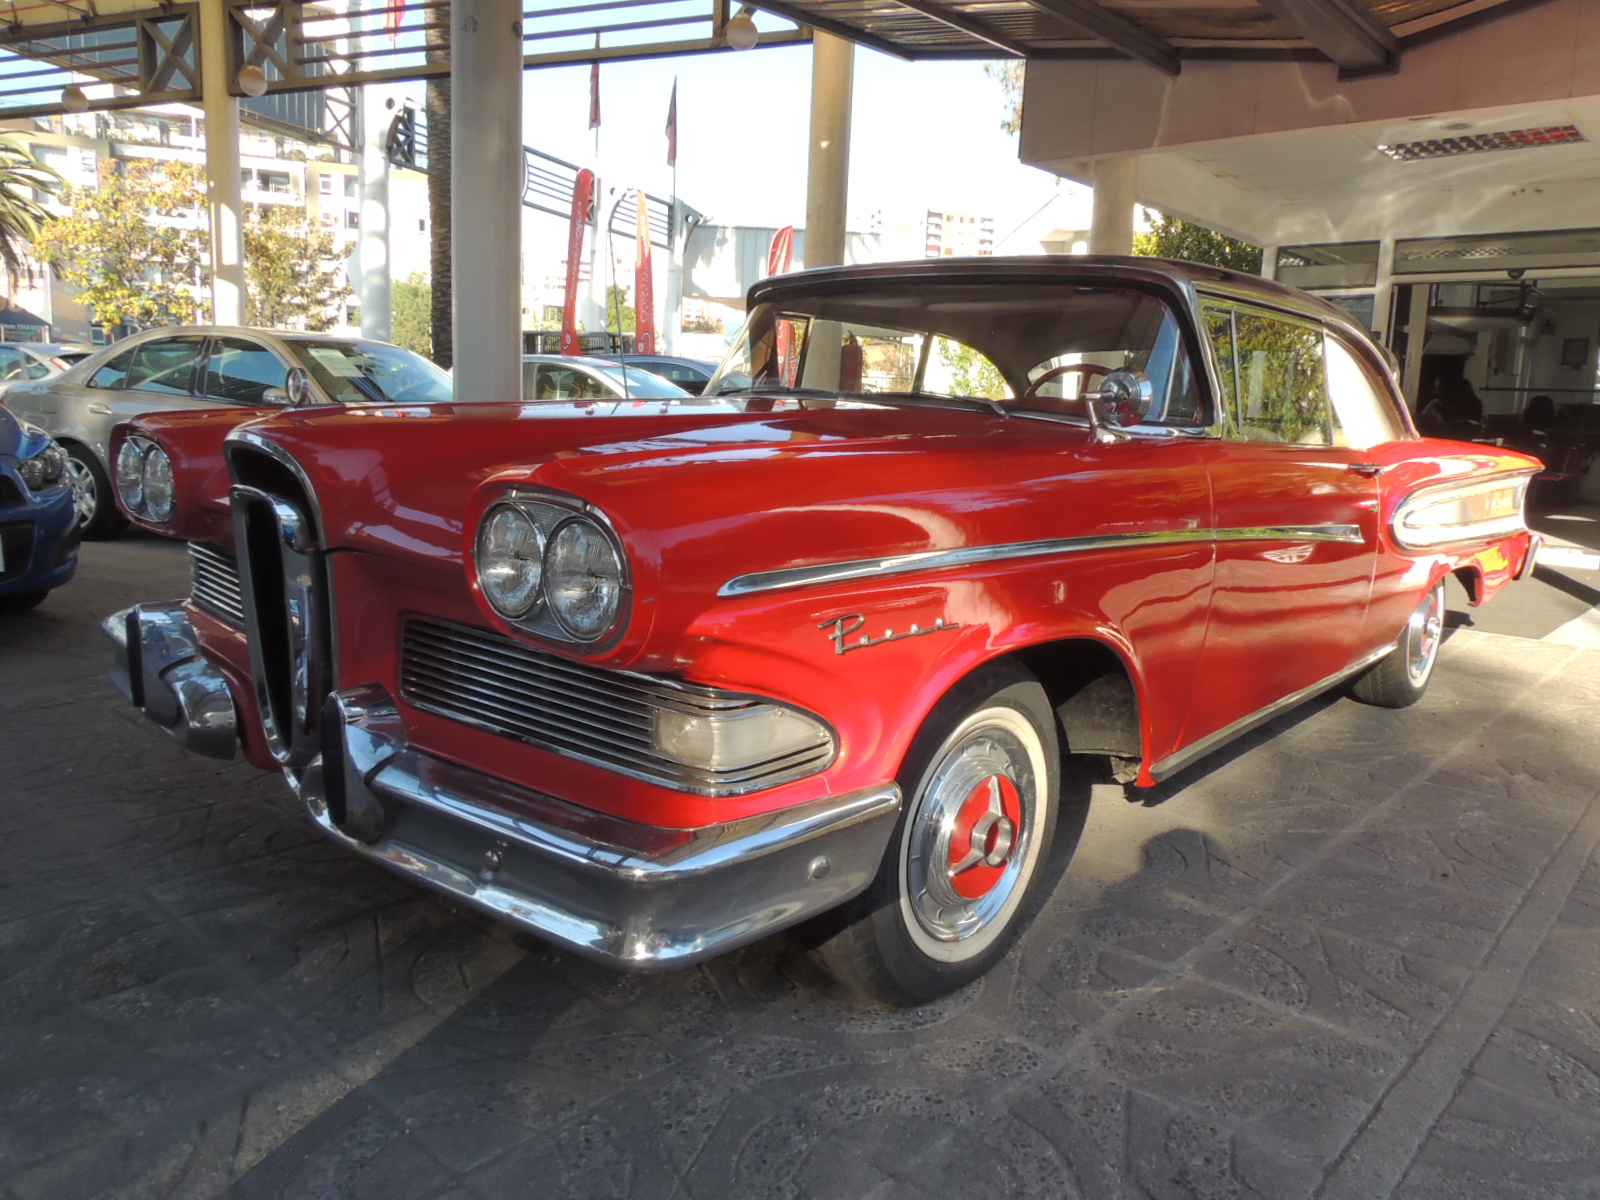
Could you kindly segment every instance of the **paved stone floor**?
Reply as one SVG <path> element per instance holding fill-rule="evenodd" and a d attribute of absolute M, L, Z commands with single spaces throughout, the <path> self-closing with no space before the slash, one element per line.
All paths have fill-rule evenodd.
<path fill-rule="evenodd" d="M 80 578 L 31 615 L 0 617 L 0 1198 L 227 1197 L 249 1198 L 788 1197 L 1494 1198 L 1600 1196 L 1600 752 L 1600 651 L 1555 635 L 1594 605 L 1570 575 L 1531 638 L 1484 632 L 1491 609 L 1455 629 L 1426 702 L 1399 714 L 1329 698 L 1310 704 L 1149 795 L 1101 784 L 1063 824 L 1082 833 L 1054 897 L 1016 953 L 980 984 L 917 1012 L 863 1010 L 837 994 L 787 935 L 686 973 L 646 978 L 610 973 L 451 906 L 325 844 L 302 820 L 284 786 L 246 766 L 187 757 L 123 708 L 103 675 L 109 658 L 95 622 L 121 604 L 181 594 L 187 584 L 181 547 L 136 537 L 87 549 Z"/>

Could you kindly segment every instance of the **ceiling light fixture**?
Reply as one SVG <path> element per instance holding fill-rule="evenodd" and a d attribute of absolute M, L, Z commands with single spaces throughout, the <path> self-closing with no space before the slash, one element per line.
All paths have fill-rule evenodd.
<path fill-rule="evenodd" d="M 252 98 L 257 98 L 265 94 L 268 89 L 268 80 L 264 72 L 258 65 L 248 64 L 239 71 L 237 78 L 237 84 L 241 92 Z"/>
<path fill-rule="evenodd" d="M 89 106 L 89 98 L 85 92 L 80 86 L 73 84 L 63 89 L 61 96 L 61 104 L 66 111 L 75 113 L 86 111 Z"/>
<path fill-rule="evenodd" d="M 759 32 L 753 20 L 753 8 L 749 5 L 744 5 L 736 16 L 729 20 L 725 26 L 724 31 L 728 45 L 735 50 L 743 51 L 755 48 L 759 39 Z"/>

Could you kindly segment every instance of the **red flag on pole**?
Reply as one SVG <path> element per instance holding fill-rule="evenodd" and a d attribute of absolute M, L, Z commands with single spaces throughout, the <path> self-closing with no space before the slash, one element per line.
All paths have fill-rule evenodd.
<path fill-rule="evenodd" d="M 405 3 L 396 2 L 392 0 L 391 4 L 385 9 L 384 24 L 393 44 L 403 23 L 406 7 Z"/>
<path fill-rule="evenodd" d="M 636 327 L 635 352 L 648 355 L 656 353 L 653 296 L 653 275 L 651 245 L 651 233 L 646 195 L 640 190 L 635 192 L 637 209 L 635 286 L 634 301 Z"/>
<path fill-rule="evenodd" d="M 794 355 L 794 329 L 790 320 L 779 320 L 777 324 L 775 349 L 779 365 L 780 377 L 788 386 L 793 386 L 798 361 Z M 786 226 L 776 231 L 769 250 L 767 275 L 772 276 L 789 272 L 793 265 L 793 250 L 794 226 Z"/>
<path fill-rule="evenodd" d="M 562 331 L 560 349 L 563 354 L 582 354 L 577 327 L 577 311 L 580 268 L 583 256 L 584 230 L 589 220 L 595 177 L 591 170 L 584 168 L 579 171 L 575 181 L 571 217 Z"/>
<path fill-rule="evenodd" d="M 665 129 L 667 141 L 667 164 L 674 168 L 676 163 L 678 130 L 677 125 L 677 109 L 676 96 L 677 82 L 675 78 L 671 95 Z"/>
<path fill-rule="evenodd" d="M 601 124 L 600 97 L 600 68 L 598 60 L 591 65 L 590 84 L 590 100 L 588 129 L 597 130 Z"/>

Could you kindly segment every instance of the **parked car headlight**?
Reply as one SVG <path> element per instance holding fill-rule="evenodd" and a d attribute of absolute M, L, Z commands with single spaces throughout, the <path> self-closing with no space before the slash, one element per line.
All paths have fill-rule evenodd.
<path fill-rule="evenodd" d="M 26 486 L 32 491 L 38 492 L 59 483 L 65 475 L 67 455 L 52 439 L 38 452 L 22 460 L 18 465 L 18 472 Z"/>
<path fill-rule="evenodd" d="M 656 750 L 659 754 L 699 770 L 719 774 L 782 759 L 809 751 L 832 751 L 832 732 L 814 716 L 782 706 L 762 703 L 721 712 L 684 712 L 663 708 L 655 712 L 653 733 Z"/>
<path fill-rule="evenodd" d="M 481 526 L 477 546 L 477 571 L 484 593 L 495 610 L 510 619 L 522 618 L 534 608 L 539 598 L 545 548 L 543 537 L 531 519 L 519 509 L 510 505 L 502 505 L 492 510 Z"/>
<path fill-rule="evenodd" d="M 119 497 L 124 507 L 131 515 L 158 523 L 165 523 L 171 519 L 175 510 L 175 476 L 170 458 L 160 446 L 147 438 L 127 437 L 119 450 L 115 466 L 116 485 Z"/>
<path fill-rule="evenodd" d="M 596 641 L 614 626 L 620 614 L 624 587 L 623 568 L 618 552 L 605 532 L 595 522 L 583 517 L 574 517 L 557 528 L 546 551 L 544 571 L 546 596 L 552 613 L 571 636 L 582 641 Z"/>
<path fill-rule="evenodd" d="M 152 443 L 144 458 L 143 467 L 143 489 L 146 513 L 152 520 L 163 523 L 170 520 L 174 511 L 175 492 L 173 467 L 169 457 L 161 447 Z"/>

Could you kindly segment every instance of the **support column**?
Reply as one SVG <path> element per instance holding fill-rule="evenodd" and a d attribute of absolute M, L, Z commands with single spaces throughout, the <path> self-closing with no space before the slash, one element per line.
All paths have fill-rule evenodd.
<path fill-rule="evenodd" d="M 1392 347 L 1391 331 L 1394 324 L 1394 315 L 1391 311 L 1393 303 L 1393 279 L 1396 248 L 1396 240 L 1392 235 L 1380 238 L 1376 268 L 1372 330 L 1376 339 L 1383 345 Z"/>
<path fill-rule="evenodd" d="M 1405 399 L 1414 414 L 1419 410 L 1422 363 L 1427 337 L 1427 320 L 1430 304 L 1432 284 L 1420 282 L 1412 286 L 1407 325 L 1408 339 L 1406 359 L 1403 367 L 1402 390 Z"/>
<path fill-rule="evenodd" d="M 386 89 L 370 84 L 362 86 L 362 147 L 360 161 L 360 198 L 356 288 L 362 336 L 384 341 L 392 341 L 392 306 L 389 228 L 389 166 L 385 146 L 394 101 L 382 94 Z"/>
<path fill-rule="evenodd" d="M 1262 248 L 1262 262 L 1260 274 L 1263 279 L 1276 280 L 1277 272 L 1279 247 L 1275 245 L 1267 245 Z"/>
<path fill-rule="evenodd" d="M 1128 255 L 1132 253 L 1133 237 L 1133 212 L 1136 201 L 1139 164 L 1135 156 L 1099 160 L 1095 163 L 1094 182 L 1094 199 L 1089 248 L 1090 254 Z"/>
<path fill-rule="evenodd" d="M 201 78 L 205 132 L 206 169 L 211 231 L 212 319 L 217 324 L 241 325 L 245 324 L 245 278 L 243 246 L 239 111 L 237 99 L 230 93 L 227 17 L 222 0 L 199 0 Z"/>
<path fill-rule="evenodd" d="M 843 264 L 845 260 L 847 199 L 853 77 L 854 43 L 817 31 L 813 34 L 813 62 L 804 264 L 807 268 Z"/>
<path fill-rule="evenodd" d="M 683 273 L 688 250 L 687 244 L 689 225 L 682 202 L 674 196 L 668 214 L 672 243 L 668 256 L 666 297 L 663 321 L 661 354 L 677 355 L 682 323 Z"/>
<path fill-rule="evenodd" d="M 521 136 L 522 60 L 521 0 L 454 0 L 450 7 L 452 68 L 452 265 L 456 302 L 453 328 L 455 396 L 462 401 L 515 399 L 521 388 L 520 322 L 522 141 Z"/>

